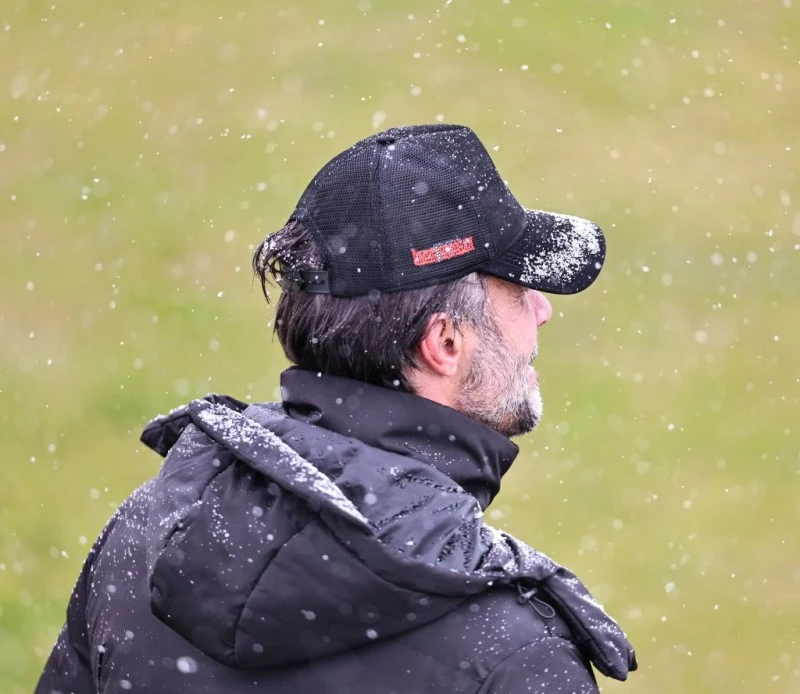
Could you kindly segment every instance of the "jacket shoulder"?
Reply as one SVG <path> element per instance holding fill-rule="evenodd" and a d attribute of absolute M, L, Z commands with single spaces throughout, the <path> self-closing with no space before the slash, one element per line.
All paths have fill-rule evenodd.
<path fill-rule="evenodd" d="M 544 668 L 557 665 L 565 656 L 590 682 L 594 681 L 590 666 L 579 652 L 569 628 L 562 618 L 552 610 L 543 609 L 539 611 L 527 604 L 520 604 L 516 588 L 499 587 L 465 600 L 452 612 L 433 623 L 404 635 L 401 639 L 407 647 L 436 658 L 441 664 L 470 677 L 477 686 L 484 686 L 492 675 L 497 682 L 502 675 L 507 680 L 513 676 L 526 674 L 533 677 L 535 663 Z M 495 692 L 493 688 L 478 690 Z M 523 687 L 518 691 L 528 691 Z"/>
<path fill-rule="evenodd" d="M 573 694 L 598 694 L 599 690 L 593 671 L 580 652 L 575 643 L 559 637 L 546 637 L 524 646 L 511 654 L 494 668 L 484 680 L 477 694 L 519 694 L 531 692 L 569 692 Z"/>

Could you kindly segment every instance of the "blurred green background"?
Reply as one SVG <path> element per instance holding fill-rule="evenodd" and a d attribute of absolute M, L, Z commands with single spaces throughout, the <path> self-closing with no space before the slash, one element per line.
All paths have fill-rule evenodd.
<path fill-rule="evenodd" d="M 67 599 L 85 554 L 115 506 L 160 466 L 158 458 L 138 444 L 138 433 L 151 416 L 210 391 L 269 401 L 286 362 L 271 335 L 268 311 L 248 269 L 253 246 L 285 220 L 307 182 L 327 159 L 377 128 L 436 120 L 469 124 L 479 133 L 522 203 L 591 217 L 607 231 L 610 255 L 600 280 L 584 295 L 553 298 L 555 316 L 539 337 L 546 422 L 529 438 L 489 517 L 575 570 L 624 626 L 638 650 L 641 668 L 625 685 L 605 681 L 607 692 L 800 692 L 800 186 L 800 10 L 797 0 L 596 0 L 420 0 L 206 1 L 5 0 L 0 9 L 0 451 L 0 693 L 30 692 L 63 620 Z"/>

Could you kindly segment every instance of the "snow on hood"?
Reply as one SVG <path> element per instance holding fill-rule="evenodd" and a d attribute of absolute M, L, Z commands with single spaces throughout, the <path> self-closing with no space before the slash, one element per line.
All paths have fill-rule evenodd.
<path fill-rule="evenodd" d="M 607 615 L 573 574 L 537 551 L 484 523 L 479 503 L 439 471 L 411 458 L 393 454 L 286 416 L 278 406 L 247 406 L 233 399 L 216 397 L 196 401 L 147 426 L 142 440 L 166 458 L 152 497 L 148 535 L 152 611 L 175 631 L 219 661 L 236 668 L 278 667 L 329 655 L 413 630 L 452 611 L 465 597 L 524 579 L 534 582 L 585 644 L 588 656 L 602 673 L 622 680 L 636 665 L 632 648 L 616 623 Z"/>

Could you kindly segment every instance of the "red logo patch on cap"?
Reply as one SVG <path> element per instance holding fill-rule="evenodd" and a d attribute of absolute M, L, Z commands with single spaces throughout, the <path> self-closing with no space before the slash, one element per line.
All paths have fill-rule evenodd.
<path fill-rule="evenodd" d="M 475 249 L 472 236 L 465 238 L 457 238 L 447 242 L 439 244 L 427 249 L 419 250 L 411 249 L 412 256 L 414 265 L 420 266 L 437 263 L 457 257 L 474 251 Z"/>

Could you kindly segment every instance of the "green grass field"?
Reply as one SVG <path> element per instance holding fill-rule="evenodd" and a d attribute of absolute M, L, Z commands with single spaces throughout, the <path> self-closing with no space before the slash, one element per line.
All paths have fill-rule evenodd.
<path fill-rule="evenodd" d="M 528 438 L 490 517 L 576 571 L 623 625 L 637 648 L 641 669 L 624 685 L 604 683 L 606 692 L 800 692 L 800 189 L 797 176 L 800 147 L 800 9 L 797 0 L 603 0 L 350 0 L 130 3 L 93 0 L 7 1 L 0 10 L 0 423 L 0 693 L 30 692 L 63 620 L 68 595 L 90 544 L 118 503 L 160 465 L 137 441 L 149 417 L 211 390 L 259 400 L 273 399 L 284 360 L 270 333 L 267 308 L 248 270 L 252 249 L 268 232 L 282 225 L 307 182 L 328 158 L 378 127 L 437 120 L 465 123 L 479 132 L 522 204 L 589 216 L 605 228 L 610 248 L 605 271 L 585 295 L 554 298 L 554 320 L 540 334 L 540 361 L 547 421 Z"/>

